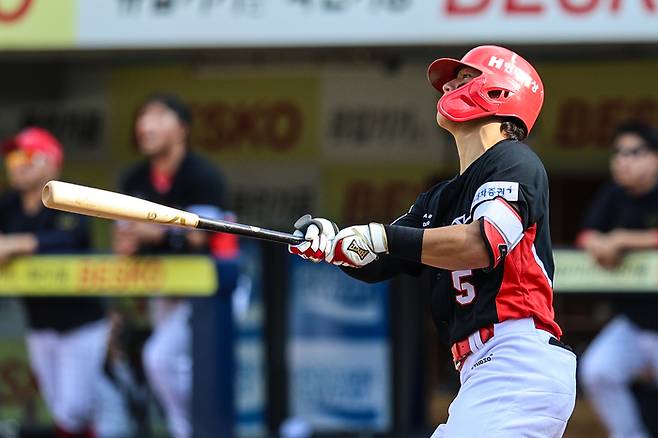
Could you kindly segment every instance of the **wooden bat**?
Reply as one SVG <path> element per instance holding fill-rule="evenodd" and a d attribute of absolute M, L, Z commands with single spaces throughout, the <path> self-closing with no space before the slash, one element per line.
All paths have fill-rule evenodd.
<path fill-rule="evenodd" d="M 42 192 L 42 202 L 46 207 L 85 215 L 108 219 L 138 221 L 200 229 L 241 235 L 264 240 L 295 245 L 304 242 L 303 238 L 287 233 L 265 229 L 258 227 L 225 221 L 203 218 L 193 213 L 173 208 L 127 195 L 99 189 L 53 180 L 45 185 Z"/>

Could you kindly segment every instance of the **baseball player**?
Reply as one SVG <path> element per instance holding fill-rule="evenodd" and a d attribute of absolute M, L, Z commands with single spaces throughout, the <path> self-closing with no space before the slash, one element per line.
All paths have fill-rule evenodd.
<path fill-rule="evenodd" d="M 436 325 L 447 330 L 455 366 L 460 373 L 461 389 L 450 406 L 447 423 L 438 426 L 431 437 L 558 437 L 563 434 L 575 403 L 576 355 L 560 340 L 561 330 L 554 320 L 552 284 L 554 268 L 549 230 L 548 189 L 547 175 L 540 160 L 523 141 L 534 125 L 543 104 L 544 91 L 540 76 L 527 61 L 508 49 L 495 46 L 480 46 L 471 50 L 460 60 L 441 58 L 429 65 L 428 75 L 431 84 L 443 94 L 437 104 L 437 123 L 454 136 L 460 160 L 460 172 L 453 179 L 439 183 L 418 197 L 409 210 L 390 225 L 375 223 L 347 227 L 339 231 L 329 220 L 304 217 L 296 222 L 297 233 L 305 236 L 306 242 L 288 249 L 294 253 L 317 262 L 323 260 L 339 266 L 352 277 L 369 282 L 381 281 L 402 273 L 417 275 L 425 269 L 433 273 L 432 315 Z"/>
<path fill-rule="evenodd" d="M 103 301 L 97 297 L 24 297 L 23 301 L 28 322 L 27 345 L 31 369 L 36 377 L 41 394 L 54 420 L 57 438 L 84 438 L 94 436 L 94 416 L 100 414 L 97 410 L 97 383 L 101 378 L 109 326 Z M 4 161 L 11 189 L 0 197 L 0 264 L 16 256 L 34 254 L 86 253 L 90 248 L 90 223 L 85 217 L 44 208 L 41 202 L 41 191 L 44 184 L 60 174 L 64 159 L 63 148 L 57 139 L 47 130 L 37 127 L 27 127 L 3 144 Z"/>
<path fill-rule="evenodd" d="M 135 137 L 140 151 L 146 158 L 135 165 L 126 173 L 121 184 L 122 191 L 130 195 L 194 212 L 203 216 L 218 219 L 224 217 L 224 182 L 219 169 L 188 148 L 188 138 L 192 121 L 191 109 L 176 95 L 158 93 L 148 97 L 138 109 L 134 127 Z M 191 302 L 178 298 L 153 297 L 150 301 L 150 316 L 155 330 L 144 346 L 143 359 L 145 372 L 149 382 L 166 413 L 169 431 L 174 438 L 187 438 L 192 436 L 189 407 L 191 401 L 192 381 L 191 330 L 189 323 L 191 316 Z M 219 254 L 227 239 L 237 245 L 235 236 L 219 233 L 210 235 L 199 231 L 189 231 L 145 223 L 120 223 L 114 228 L 113 243 L 116 252 L 123 255 L 142 254 Z"/>
<path fill-rule="evenodd" d="M 655 249 L 658 245 L 658 132 L 651 127 L 642 123 L 630 122 L 618 127 L 613 135 L 610 165 L 612 181 L 601 188 L 587 214 L 576 243 L 590 254 L 599 265 L 605 268 L 615 268 L 621 261 L 627 251 Z M 656 317 L 658 306 L 652 296 L 631 296 L 624 295 L 610 298 L 616 315 L 594 339 L 583 355 L 579 369 L 583 389 L 611 437 L 648 438 L 650 434 L 642 418 L 640 408 L 631 390 L 632 381 L 649 371 L 658 379 L 658 321 Z"/>

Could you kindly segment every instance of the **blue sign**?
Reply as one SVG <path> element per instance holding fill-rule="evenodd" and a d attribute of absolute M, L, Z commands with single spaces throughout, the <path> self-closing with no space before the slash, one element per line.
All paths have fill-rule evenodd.
<path fill-rule="evenodd" d="M 316 264 L 295 257 L 291 260 L 288 356 L 290 371 L 289 388 L 290 414 L 311 424 L 315 431 L 387 431 L 391 424 L 391 390 L 388 303 L 389 286 L 388 282 L 373 285 L 354 280 L 337 268 L 324 263 Z"/>
<path fill-rule="evenodd" d="M 261 260 L 260 248 L 256 242 L 244 240 L 241 244 L 242 262 L 242 274 L 233 295 L 233 305 L 237 336 L 235 347 L 236 369 L 236 381 L 235 402 L 237 418 L 236 425 L 237 435 L 243 438 L 264 436 L 266 431 L 265 407 L 266 403 L 265 366 L 265 353 L 263 337 L 264 312 L 262 296 L 263 287 L 262 283 Z"/>

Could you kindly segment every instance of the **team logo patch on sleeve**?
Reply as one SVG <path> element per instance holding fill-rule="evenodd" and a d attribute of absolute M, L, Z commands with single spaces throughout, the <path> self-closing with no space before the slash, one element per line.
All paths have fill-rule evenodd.
<path fill-rule="evenodd" d="M 491 181 L 483 184 L 476 190 L 471 207 L 472 208 L 484 201 L 490 200 L 501 197 L 510 202 L 518 201 L 519 182 L 499 181 Z"/>
<path fill-rule="evenodd" d="M 370 252 L 366 249 L 362 248 L 356 244 L 357 243 L 353 240 L 349 245 L 347 249 L 347 250 L 355 253 L 363 261 L 368 254 Z"/>

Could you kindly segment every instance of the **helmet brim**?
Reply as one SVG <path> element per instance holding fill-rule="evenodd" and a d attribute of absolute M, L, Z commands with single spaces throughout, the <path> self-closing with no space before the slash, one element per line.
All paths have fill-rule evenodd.
<path fill-rule="evenodd" d="M 427 72 L 428 80 L 433 87 L 443 93 L 443 85 L 456 77 L 458 70 L 465 67 L 470 67 L 482 72 L 482 69 L 474 65 L 450 58 L 439 58 L 430 64 Z"/>

